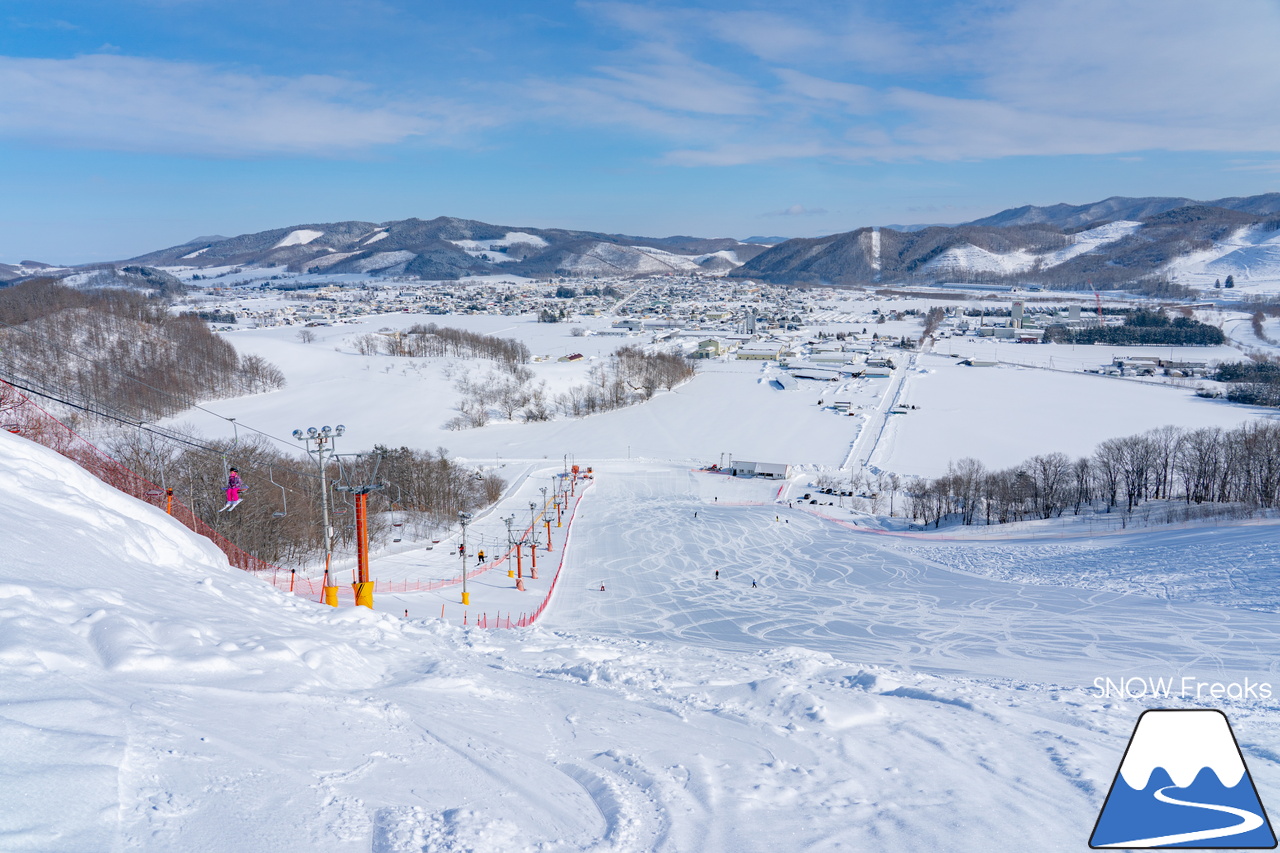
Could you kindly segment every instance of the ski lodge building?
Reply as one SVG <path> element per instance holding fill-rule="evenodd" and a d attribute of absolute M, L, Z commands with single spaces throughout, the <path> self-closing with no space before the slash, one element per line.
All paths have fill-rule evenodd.
<path fill-rule="evenodd" d="M 777 463 L 757 462 L 741 460 L 733 460 L 728 471 L 733 476 L 746 477 L 750 478 L 757 477 L 768 479 L 787 479 L 790 475 L 790 465 L 783 463 Z"/>

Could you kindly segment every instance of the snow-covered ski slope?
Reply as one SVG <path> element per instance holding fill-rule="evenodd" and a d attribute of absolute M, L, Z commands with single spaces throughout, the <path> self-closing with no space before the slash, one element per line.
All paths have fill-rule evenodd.
<path fill-rule="evenodd" d="M 650 464 L 604 476 L 580 512 L 574 565 L 590 566 L 590 576 L 566 585 L 546 624 L 552 626 L 745 651 L 786 646 L 806 647 L 842 657 L 899 668 L 1090 685 L 1094 676 L 1128 667 L 1156 665 L 1173 670 L 1280 679 L 1280 667 L 1269 644 L 1275 636 L 1275 614 L 1181 601 L 1171 624 L 1171 603 L 1157 598 L 1061 586 L 1033 586 L 948 570 L 945 551 L 933 556 L 930 545 L 835 523 L 807 511 L 807 505 L 720 506 L 714 491 L 721 476 Z M 1270 554 L 1258 555 L 1273 571 L 1280 567 Z M 981 544 L 970 547 L 970 559 L 981 558 Z M 599 595 L 597 578 L 605 582 L 611 594 Z"/>
<path fill-rule="evenodd" d="M 0 476 L 15 487 L 0 492 L 0 753 L 0 848 L 9 851 L 135 850 L 282 851 L 773 851 L 778 850 L 1001 851 L 1082 849 L 1141 703 L 1100 698 L 1090 687 L 1094 675 L 1187 673 L 1219 681 L 1238 671 L 1275 681 L 1273 616 L 1204 605 L 996 582 L 955 574 L 873 537 L 785 507 L 720 505 L 722 479 L 652 462 L 603 472 L 584 503 L 562 588 L 544 625 L 528 631 L 459 630 L 432 619 L 404 620 L 358 608 L 334 610 L 279 592 L 227 565 L 216 550 L 157 511 L 107 488 L 48 450 L 0 432 Z M 1280 719 L 1273 702 L 1228 704 L 1264 801 L 1280 796 Z"/>
<path fill-rule="evenodd" d="M 103 486 L 47 450 L 0 433 L 0 465 L 6 482 L 24 484 L 0 495 L 5 555 L 0 572 L 0 791 L 0 848 L 9 851 L 210 850 L 214 851 L 743 850 L 810 849 L 1015 849 L 1020 831 L 1048 824 L 1068 838 L 1092 806 L 1088 795 L 1044 754 L 1068 742 L 1089 744 L 1069 761 L 1094 764 L 1115 736 L 1070 718 L 1011 707 L 1012 695 L 983 684 L 892 674 L 800 648 L 729 654 L 611 636 L 570 633 L 460 631 L 433 620 L 407 621 L 357 608 L 333 610 L 278 592 L 227 566 L 214 549 L 156 511 Z M 976 771 L 988 779 L 983 786 L 961 784 Z M 1026 760 L 1002 751 L 1012 741 Z"/>

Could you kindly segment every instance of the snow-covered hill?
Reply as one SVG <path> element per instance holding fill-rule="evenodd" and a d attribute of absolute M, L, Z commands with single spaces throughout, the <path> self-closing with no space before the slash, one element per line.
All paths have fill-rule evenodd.
<path fill-rule="evenodd" d="M 450 279 L 499 271 L 516 275 L 596 275 L 623 276 L 678 271 L 726 272 L 766 247 L 734 240 L 687 237 L 649 238 L 560 229 L 518 228 L 447 217 L 427 221 L 414 219 L 375 223 L 357 221 L 303 224 L 229 238 L 209 237 L 144 255 L 135 262 L 179 271 L 282 267 L 295 272 L 313 271 L 336 274 L 403 275 L 425 279 Z"/>
<path fill-rule="evenodd" d="M 728 274 L 735 277 L 760 278 L 777 283 L 945 282 L 951 280 L 1010 280 L 1068 289 L 1124 287 L 1145 280 L 1162 280 L 1171 276 L 1180 283 L 1205 286 L 1229 274 L 1257 289 L 1280 288 L 1280 261 L 1275 252 L 1280 233 L 1275 206 L 1280 196 L 1272 195 L 1230 200 L 1233 208 L 1190 202 L 1173 207 L 1174 199 L 1112 200 L 1087 208 L 1094 212 L 1081 219 L 1069 215 L 1063 222 L 1088 225 L 1081 230 L 1063 228 L 1055 215 L 1038 216 L 1033 209 L 1008 211 L 1010 218 L 998 216 L 958 226 L 933 226 L 910 232 L 884 228 L 875 233 L 867 229 L 820 238 L 788 241 L 768 249 Z M 1100 214 L 1108 211 L 1132 216 L 1111 221 Z M 1143 203 L 1111 205 L 1110 201 Z"/>

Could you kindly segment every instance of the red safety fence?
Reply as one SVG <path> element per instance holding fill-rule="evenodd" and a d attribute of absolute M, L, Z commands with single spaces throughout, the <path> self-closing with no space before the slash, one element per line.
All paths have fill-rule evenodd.
<path fill-rule="evenodd" d="M 73 461 L 100 480 L 129 495 L 164 510 L 169 499 L 165 489 L 141 476 L 108 455 L 9 384 L 0 379 L 0 427 L 53 450 Z M 209 539 L 225 553 L 232 566 L 251 572 L 281 571 L 278 567 L 243 550 L 197 517 L 192 509 L 174 497 L 170 505 L 172 516 L 191 530 Z"/>
<path fill-rule="evenodd" d="M 565 527 L 565 535 L 560 550 L 560 559 L 547 592 L 538 607 L 532 612 L 523 611 L 519 613 L 497 611 L 492 618 L 486 611 L 473 616 L 465 609 L 462 624 L 485 628 L 520 628 L 532 626 L 536 620 L 541 617 L 549 604 L 554 593 L 564 564 L 574 521 L 578 507 L 588 486 L 594 482 L 593 478 L 585 478 L 583 491 L 578 494 Z M 445 607 L 442 603 L 441 618 L 445 616 Z M 448 582 L 455 584 L 461 581 L 456 579 Z M 401 582 L 391 582 L 393 586 Z M 352 590 L 347 593 L 353 595 Z M 414 591 L 411 587 L 408 591 Z"/>

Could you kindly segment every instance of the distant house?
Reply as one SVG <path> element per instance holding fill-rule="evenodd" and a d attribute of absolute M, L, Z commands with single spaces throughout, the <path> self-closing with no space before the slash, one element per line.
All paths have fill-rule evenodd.
<path fill-rule="evenodd" d="M 750 344 L 742 347 L 736 352 L 736 357 L 741 360 L 778 360 L 783 350 L 782 346 L 776 342 L 771 344 Z"/>
<path fill-rule="evenodd" d="M 844 374 L 840 370 L 808 365 L 792 365 L 787 367 L 790 375 L 796 378 L 826 381 L 838 381 Z"/>
<path fill-rule="evenodd" d="M 713 339 L 706 339 L 699 342 L 696 350 L 694 354 L 696 358 L 710 358 L 717 357 L 728 350 L 719 340 Z"/>
<path fill-rule="evenodd" d="M 579 353 L 575 353 L 560 357 L 557 361 L 562 362 L 575 362 L 584 358 L 583 354 Z"/>
<path fill-rule="evenodd" d="M 819 352 L 815 352 L 809 356 L 808 360 L 813 363 L 842 365 L 848 363 L 850 360 L 849 354 L 838 351 L 823 351 Z"/>
<path fill-rule="evenodd" d="M 733 460 L 728 472 L 733 476 L 752 478 L 756 477 L 768 479 L 787 479 L 790 475 L 790 465 L 783 463 L 776 463 L 756 462 L 740 460 Z"/>

